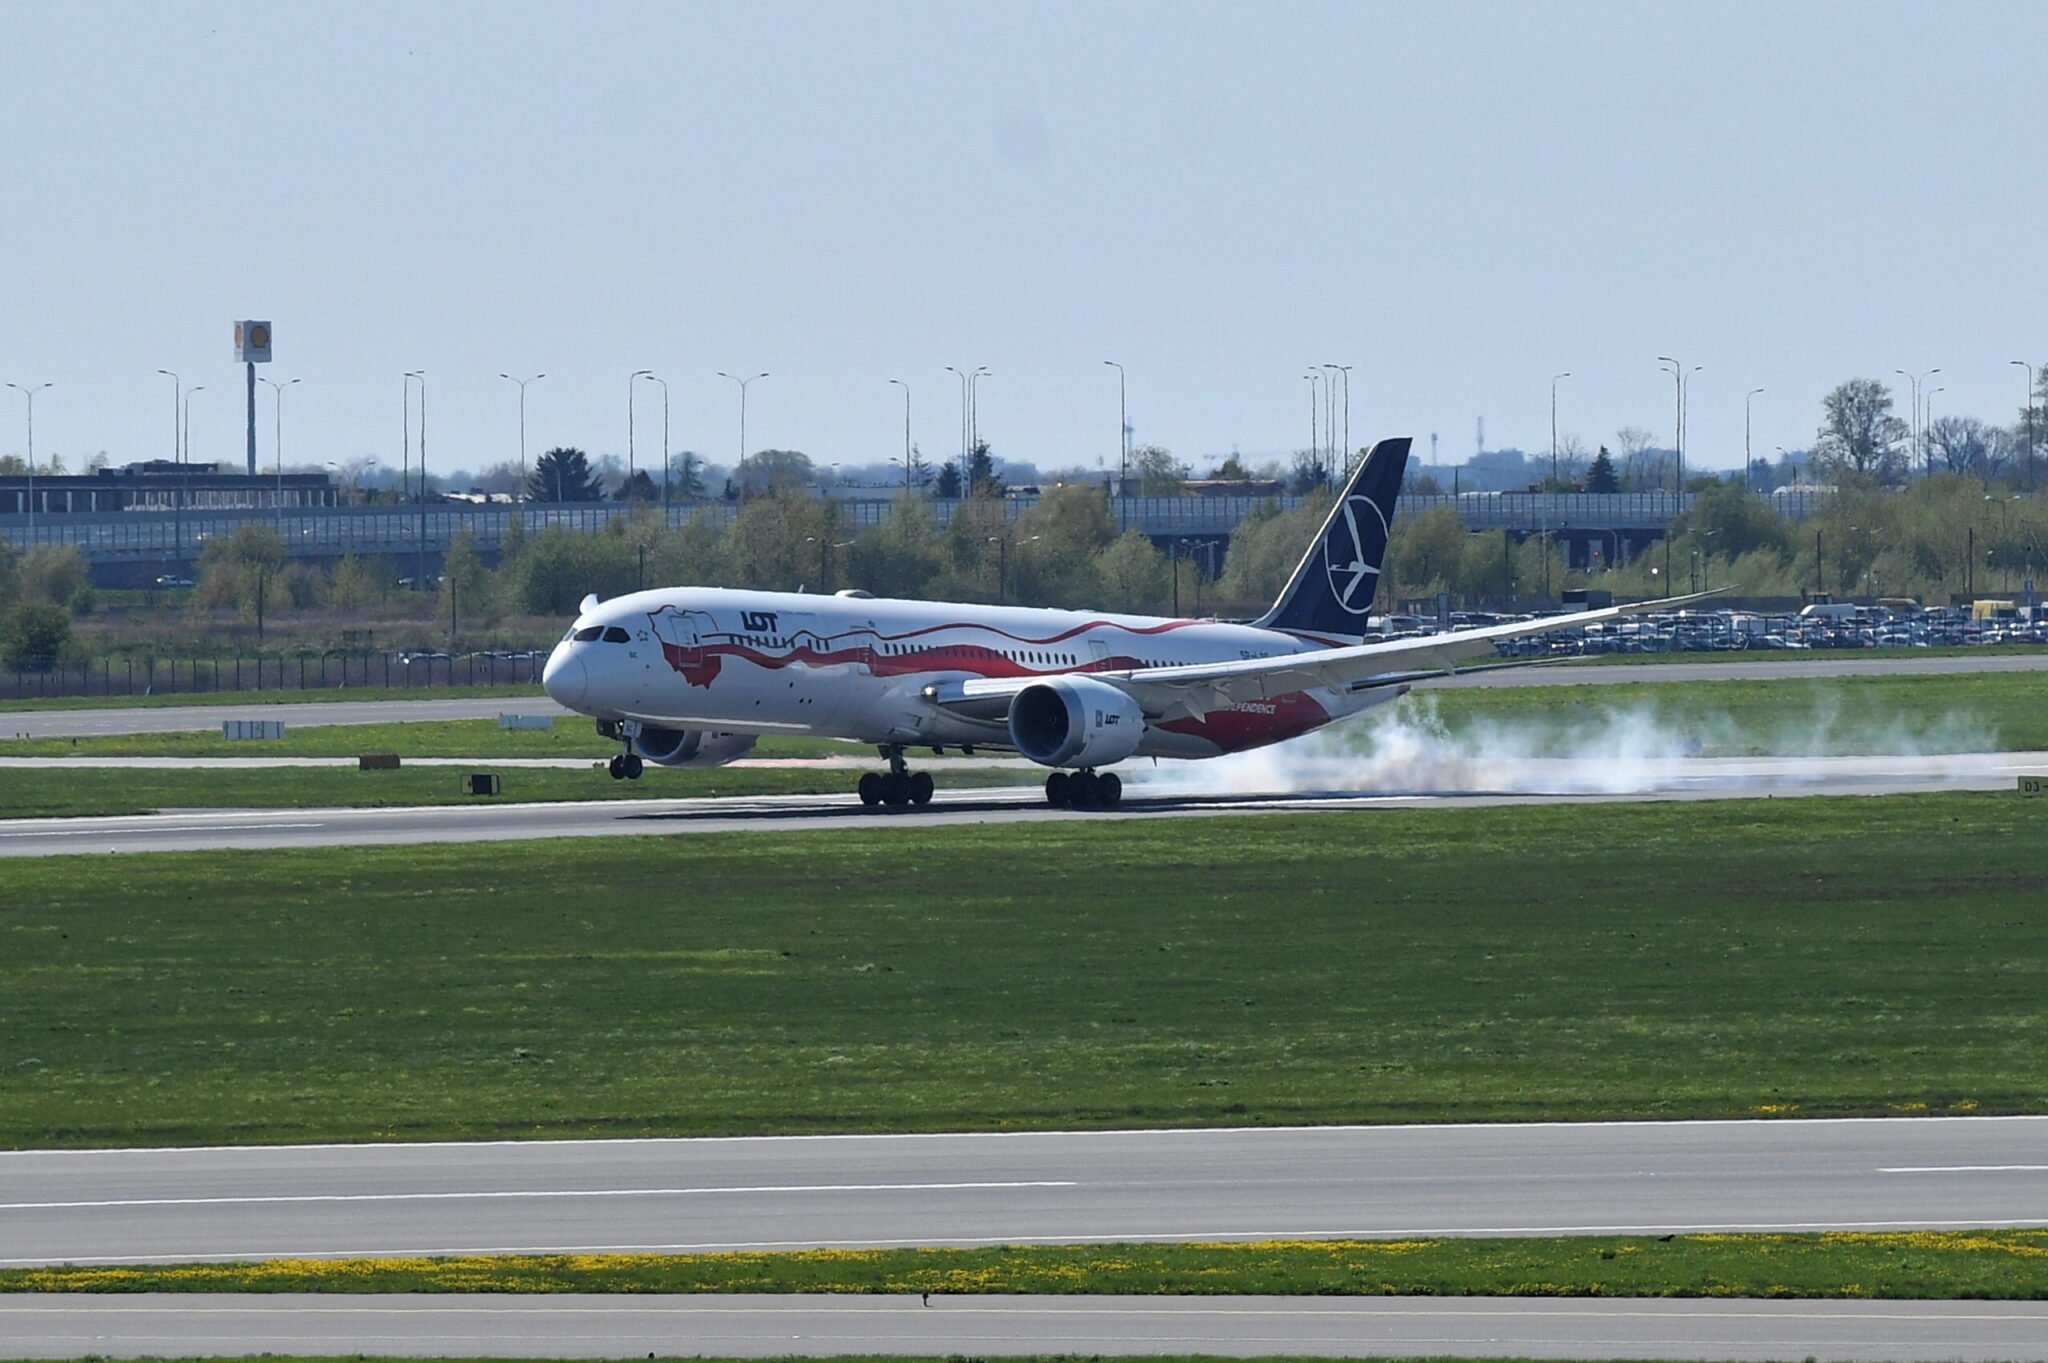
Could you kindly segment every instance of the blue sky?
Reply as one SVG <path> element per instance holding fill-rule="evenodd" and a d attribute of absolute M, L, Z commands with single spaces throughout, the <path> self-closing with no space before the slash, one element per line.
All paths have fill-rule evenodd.
<path fill-rule="evenodd" d="M 1935 411 L 2011 420 L 2025 383 L 2008 360 L 2048 358 L 2040 285 L 2045 95 L 2028 68 L 2048 46 L 2048 6 L 1455 4 L 71 5 L 13 4 L 0 54 L 0 381 L 58 383 L 36 403 L 38 454 L 167 457 L 172 442 L 169 368 L 208 388 L 193 401 L 194 457 L 240 458 L 243 401 L 228 342 L 237 316 L 276 322 L 279 378 L 304 377 L 285 407 L 288 462 L 398 457 L 400 371 L 427 369 L 433 465 L 471 467 L 516 455 L 515 393 L 498 372 L 549 373 L 529 394 L 529 443 L 624 451 L 628 373 L 651 367 L 672 383 L 674 442 L 727 458 L 736 447 L 736 399 L 715 371 L 772 371 L 749 398 L 749 445 L 803 448 L 821 462 L 869 463 L 901 451 L 901 377 L 913 386 L 917 439 L 929 456 L 957 448 L 959 387 L 943 365 L 984 366 L 979 425 L 999 453 L 1052 466 L 1115 458 L 1117 359 L 1128 368 L 1133 437 L 1180 453 L 1276 452 L 1308 443 L 1307 364 L 1352 363 L 1352 438 L 1440 432 L 1446 456 L 1469 455 L 1481 415 L 1492 447 L 1548 448 L 1550 376 L 1561 371 L 1560 428 L 1595 444 L 1630 424 L 1669 438 L 1673 391 L 1656 355 L 1705 366 L 1692 387 L 1691 458 L 1710 467 L 1740 463 L 1744 392 L 1754 387 L 1757 452 L 1810 440 L 1825 390 L 1845 377 L 1942 366 Z M 639 407 L 643 455 L 659 443 L 659 400 L 647 389 Z M 0 405 L 0 451 L 20 447 L 19 400 Z"/>

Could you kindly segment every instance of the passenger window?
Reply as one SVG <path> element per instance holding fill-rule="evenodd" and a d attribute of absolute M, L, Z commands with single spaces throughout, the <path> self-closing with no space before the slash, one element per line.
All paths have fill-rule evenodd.
<path fill-rule="evenodd" d="M 595 641 L 603 634 L 602 626 L 589 626 L 575 631 L 573 637 L 576 641 L 583 642 Z"/>

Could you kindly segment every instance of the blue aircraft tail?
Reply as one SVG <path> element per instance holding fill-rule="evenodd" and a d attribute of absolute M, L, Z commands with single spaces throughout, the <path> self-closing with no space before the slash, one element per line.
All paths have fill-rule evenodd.
<path fill-rule="evenodd" d="M 1374 601 L 1381 567 L 1411 445 L 1409 437 L 1379 440 L 1360 464 L 1272 609 L 1255 623 L 1261 627 L 1315 636 L 1363 637 Z"/>

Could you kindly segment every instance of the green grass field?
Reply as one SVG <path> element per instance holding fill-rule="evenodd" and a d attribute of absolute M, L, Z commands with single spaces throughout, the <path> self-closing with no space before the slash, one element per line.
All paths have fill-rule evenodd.
<path fill-rule="evenodd" d="M 846 832 L 11 861 L 0 876 L 0 1146 L 309 1140 L 2048 1110 L 2048 914 L 2047 807 L 2009 795 L 1443 810 L 1009 827 L 882 826 Z"/>
<path fill-rule="evenodd" d="M 600 761 L 619 751 L 619 744 L 601 738 L 589 717 L 558 716 L 549 730 L 502 730 L 495 719 L 437 720 L 367 724 L 288 726 L 285 737 L 277 740 L 227 740 L 216 730 L 66 738 L 0 739 L 0 757 L 118 756 L 176 757 L 352 757 L 367 753 L 392 753 L 402 757 L 547 758 L 585 758 Z M 831 740 L 775 736 L 761 739 L 750 756 L 768 758 L 847 756 L 873 757 L 874 748 Z"/>
<path fill-rule="evenodd" d="M 0 1292 L 453 1293 L 765 1293 L 1347 1296 L 1358 1295 L 2048 1300 L 2048 1230 L 1973 1230 L 1550 1238 L 1457 1238 L 797 1251 L 694 1254 L 561 1254 L 0 1269 Z"/>
<path fill-rule="evenodd" d="M 1545 753 L 1604 747 L 1614 732 L 1658 735 L 1695 745 L 1703 755 L 1777 755 L 2048 750 L 2048 673 L 2008 672 L 1810 679 L 1605 683 L 1590 674 L 1585 685 L 1421 688 L 1394 708 L 1433 709 L 1444 730 L 1479 740 L 1492 728 L 1513 725 L 1517 744 Z M 1342 730 L 1369 741 L 1370 722 Z"/>

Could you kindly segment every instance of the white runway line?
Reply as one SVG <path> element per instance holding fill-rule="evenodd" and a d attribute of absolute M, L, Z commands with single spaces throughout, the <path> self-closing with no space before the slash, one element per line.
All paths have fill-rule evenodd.
<path fill-rule="evenodd" d="M 460 1200 L 621 1198 L 737 1195 L 999 1190 L 1078 1187 L 1076 1181 L 1012 1181 L 806 1185 L 720 1186 L 657 1188 L 454 1191 L 354 1194 L 261 1195 L 84 1200 L 0 1204 L 0 1212 L 63 1209 L 333 1203 L 368 1203 Z"/>

